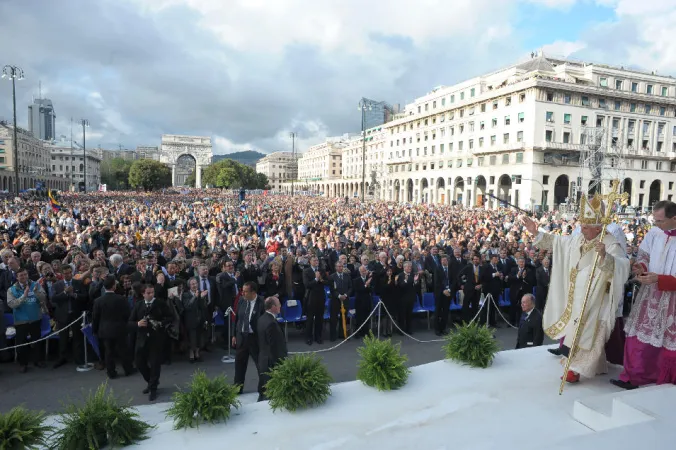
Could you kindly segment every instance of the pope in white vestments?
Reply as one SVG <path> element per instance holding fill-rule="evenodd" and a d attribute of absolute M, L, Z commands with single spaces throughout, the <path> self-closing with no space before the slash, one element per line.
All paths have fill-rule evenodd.
<path fill-rule="evenodd" d="M 600 255 L 592 279 L 590 292 L 585 310 L 577 348 L 574 352 L 567 382 L 578 382 L 580 375 L 590 377 L 607 372 L 605 346 L 615 326 L 618 304 L 623 301 L 624 285 L 629 276 L 630 267 L 626 252 L 612 234 L 607 233 L 601 242 L 601 207 L 598 201 L 584 204 L 587 197 L 583 197 L 581 211 L 581 234 L 562 237 L 537 230 L 537 224 L 528 218 L 523 218 L 526 229 L 536 236 L 534 246 L 552 251 L 552 266 L 549 292 L 543 317 L 543 327 L 546 334 L 553 339 L 563 338 L 563 355 L 569 354 L 582 308 L 595 257 Z"/>

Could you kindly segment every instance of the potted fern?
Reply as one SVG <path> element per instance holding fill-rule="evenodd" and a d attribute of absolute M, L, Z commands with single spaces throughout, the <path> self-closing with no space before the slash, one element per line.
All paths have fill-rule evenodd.
<path fill-rule="evenodd" d="M 147 438 L 147 434 L 152 426 L 140 420 L 139 416 L 136 410 L 127 405 L 120 404 L 104 382 L 94 393 L 89 392 L 83 405 L 72 403 L 66 405 L 66 410 L 59 418 L 60 426 L 56 432 L 50 439 L 52 443 L 51 448 L 57 450 L 96 450 L 107 446 L 111 448 L 119 448 L 136 443 Z"/>
<path fill-rule="evenodd" d="M 273 410 L 284 409 L 292 412 L 304 408 L 316 406 L 324 403 L 331 394 L 330 384 L 332 379 L 326 367 L 318 356 L 311 354 L 299 354 L 286 358 L 274 367 L 270 373 L 270 378 L 265 387 L 270 406 Z"/>
<path fill-rule="evenodd" d="M 174 429 L 181 429 L 199 427 L 200 423 L 212 423 L 225 422 L 229 419 L 232 408 L 238 408 L 241 404 L 237 397 L 241 386 L 229 384 L 223 374 L 210 379 L 203 370 L 197 370 L 187 385 L 185 390 L 180 390 L 173 394 L 173 403 L 166 412 L 167 416 L 173 419 Z"/>
<path fill-rule="evenodd" d="M 445 353 L 445 358 L 477 368 L 485 368 L 492 364 L 495 356 L 499 349 L 497 342 L 494 338 L 493 333 L 488 327 L 474 323 L 464 324 L 446 337 L 446 342 L 442 348 Z"/>
<path fill-rule="evenodd" d="M 45 419 L 44 412 L 37 412 L 28 410 L 21 406 L 16 406 L 8 412 L 4 414 L 0 414 L 0 450 L 6 450 L 35 449 L 47 447 L 47 439 L 54 431 L 53 427 L 45 425 Z"/>
<path fill-rule="evenodd" d="M 394 345 L 390 339 L 384 340 L 379 340 L 371 334 L 364 339 L 364 346 L 356 349 L 361 358 L 358 365 L 357 379 L 369 386 L 374 387 L 381 391 L 397 389 L 405 385 L 408 379 L 410 371 L 406 366 L 407 358 L 405 355 L 401 355 L 400 344 Z"/>

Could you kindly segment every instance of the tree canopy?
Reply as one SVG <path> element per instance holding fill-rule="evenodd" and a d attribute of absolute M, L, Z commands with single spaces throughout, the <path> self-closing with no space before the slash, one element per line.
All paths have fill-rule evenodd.
<path fill-rule="evenodd" d="M 122 158 L 114 158 L 112 159 L 103 161 L 101 164 L 101 183 L 106 184 L 108 190 L 112 190 L 129 189 L 129 175 L 130 169 L 134 161 Z"/>
<path fill-rule="evenodd" d="M 235 188 L 256 189 L 264 189 L 268 187 L 268 179 L 264 174 L 256 173 L 255 169 L 249 166 L 244 165 L 236 161 L 228 159 L 225 159 L 212 164 L 205 168 L 202 173 L 202 186 L 209 184 L 215 187 L 232 189 Z M 188 179 L 187 184 L 194 185 L 194 172 Z"/>
<path fill-rule="evenodd" d="M 147 159 L 141 159 L 133 162 L 129 171 L 129 183 L 132 188 L 139 188 L 148 191 L 172 186 L 172 173 L 170 168 L 165 164 L 158 161 Z"/>

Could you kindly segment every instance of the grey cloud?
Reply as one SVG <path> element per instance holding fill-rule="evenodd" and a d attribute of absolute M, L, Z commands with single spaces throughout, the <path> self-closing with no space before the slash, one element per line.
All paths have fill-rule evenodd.
<path fill-rule="evenodd" d="M 67 134 L 67 117 L 88 117 L 94 129 L 105 134 L 101 140 L 87 143 L 107 147 L 158 144 L 162 132 L 222 136 L 236 144 L 248 142 L 271 151 L 290 146 L 283 135 L 278 142 L 277 135 L 298 121 L 299 137 L 309 139 L 313 130 L 301 124 L 305 121 L 321 121 L 333 135 L 357 131 L 361 123 L 356 104 L 362 96 L 402 104 L 423 94 L 436 85 L 453 83 L 511 61 L 519 52 L 517 46 L 496 43 L 480 54 L 474 53 L 474 46 L 456 40 L 438 41 L 423 48 L 415 48 L 409 39 L 397 36 L 371 36 L 389 54 L 385 64 L 345 52 L 328 55 L 310 45 L 289 45 L 278 62 L 254 55 L 241 53 L 220 45 L 214 36 L 199 30 L 197 16 L 188 9 L 171 9 L 151 18 L 142 15 L 127 5 L 112 1 L 64 0 L 57 2 L 18 1 L 0 2 L 0 16 L 13 18 L 0 26 L 0 41 L 17 43 L 14 47 L 5 46 L 0 64 L 13 63 L 23 66 L 27 77 L 20 86 L 18 105 L 19 123 L 26 122 L 26 107 L 40 80 L 48 87 L 59 118 L 59 134 Z M 108 108 L 117 112 L 133 131 L 127 134 L 107 120 L 108 115 L 86 99 L 90 92 L 99 92 Z M 8 83 L 0 83 L 0 117 L 11 117 L 11 90 Z M 498 61 L 488 55 L 500 55 Z M 231 79 L 230 70 L 237 75 Z"/>

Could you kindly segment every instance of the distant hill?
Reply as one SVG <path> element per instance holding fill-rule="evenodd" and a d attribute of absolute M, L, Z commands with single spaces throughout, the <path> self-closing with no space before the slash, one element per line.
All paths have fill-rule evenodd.
<path fill-rule="evenodd" d="M 256 162 L 267 155 L 256 151 L 241 151 L 228 154 L 223 154 L 213 155 L 212 163 L 218 162 L 224 159 L 231 159 L 245 165 L 251 166 L 255 166 Z"/>

